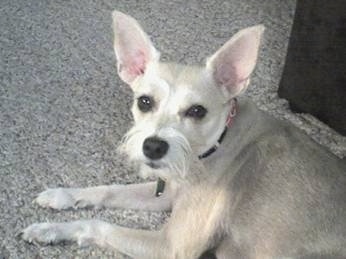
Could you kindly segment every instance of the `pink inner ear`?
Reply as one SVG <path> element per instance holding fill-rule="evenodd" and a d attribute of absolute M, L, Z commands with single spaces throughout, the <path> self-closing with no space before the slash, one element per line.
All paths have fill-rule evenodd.
<path fill-rule="evenodd" d="M 248 79 L 252 72 L 255 66 L 257 58 L 260 41 L 264 28 L 263 26 L 259 25 L 242 30 L 235 35 L 218 51 L 212 56 L 208 65 L 212 65 L 214 79 L 219 86 L 226 88 L 231 96 L 235 96 L 245 90 L 248 84 Z"/>
<path fill-rule="evenodd" d="M 139 76 L 144 74 L 149 62 L 155 61 L 159 59 L 159 54 L 152 45 L 151 41 L 143 31 L 138 23 L 131 17 L 115 10 L 113 14 L 114 42 L 114 48 L 117 59 L 117 67 L 120 78 L 128 84 L 130 84 Z"/>
<path fill-rule="evenodd" d="M 245 73 L 246 72 L 242 71 L 241 72 L 242 66 L 236 63 L 240 63 L 241 62 L 236 62 L 232 63 L 231 61 L 225 61 L 224 63 L 220 62 L 222 63 L 217 67 L 216 68 L 214 72 L 214 77 L 216 80 L 218 85 L 227 87 L 228 88 L 233 87 L 231 86 L 236 87 L 238 84 L 247 79 L 246 75 L 244 78 Z"/>
<path fill-rule="evenodd" d="M 143 74 L 144 74 L 146 63 L 147 65 L 147 59 L 143 51 L 137 51 L 128 63 L 127 70 L 128 73 L 135 77 L 136 76 Z"/>

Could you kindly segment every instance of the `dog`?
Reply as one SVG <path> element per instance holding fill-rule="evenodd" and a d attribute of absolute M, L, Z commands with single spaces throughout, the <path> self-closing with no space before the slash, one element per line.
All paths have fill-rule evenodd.
<path fill-rule="evenodd" d="M 21 234 L 24 240 L 46 244 L 54 244 L 63 241 L 73 241 L 82 246 L 91 245 L 115 249 L 133 258 L 164 259 L 185 259 L 208 258 L 226 259 L 237 258 L 346 258 L 346 162 L 338 158 L 288 123 L 275 119 L 261 111 L 248 98 L 241 96 L 249 84 L 249 78 L 255 67 L 264 29 L 262 25 L 253 26 L 239 31 L 214 54 L 207 59 L 205 66 L 190 66 L 159 62 L 159 53 L 135 19 L 115 10 L 112 14 L 114 33 L 114 46 L 119 77 L 133 89 L 134 101 L 132 109 L 135 124 L 125 136 L 119 149 L 139 165 L 144 176 L 153 175 L 159 180 L 140 184 L 102 186 L 79 189 L 69 188 L 49 189 L 38 195 L 35 201 L 38 205 L 59 210 L 72 208 L 99 207 L 110 207 L 146 210 L 172 211 L 169 220 L 159 230 L 151 231 L 125 228 L 97 220 L 83 220 L 66 223 L 38 223 L 25 228 Z"/>

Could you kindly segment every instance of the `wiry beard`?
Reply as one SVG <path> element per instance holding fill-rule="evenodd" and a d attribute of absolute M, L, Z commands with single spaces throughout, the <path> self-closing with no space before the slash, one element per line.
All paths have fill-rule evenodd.
<path fill-rule="evenodd" d="M 141 167 L 144 165 L 151 167 L 153 173 L 157 176 L 165 178 L 174 178 L 178 177 L 184 179 L 189 171 L 190 164 L 193 154 L 190 144 L 183 134 L 171 127 L 167 127 L 156 130 L 150 127 L 146 127 L 142 125 L 135 126 L 128 131 L 122 139 L 121 143 L 118 149 L 121 153 L 126 154 L 130 161 L 140 165 Z M 151 160 L 145 157 L 142 151 L 142 146 L 145 139 L 154 135 L 166 141 L 169 145 L 168 153 L 161 159 L 157 160 Z"/>

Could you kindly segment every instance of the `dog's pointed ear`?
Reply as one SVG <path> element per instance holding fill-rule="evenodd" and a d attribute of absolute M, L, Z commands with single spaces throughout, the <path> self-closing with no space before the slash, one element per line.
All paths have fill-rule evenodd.
<path fill-rule="evenodd" d="M 218 86 L 225 92 L 228 98 L 231 98 L 236 96 L 246 89 L 249 82 L 249 78 L 256 64 L 261 39 L 264 29 L 264 25 L 258 25 L 241 30 L 237 33 L 227 42 L 212 56 L 207 61 L 207 68 L 212 74 L 213 78 Z"/>
<path fill-rule="evenodd" d="M 149 38 L 135 19 L 121 12 L 115 10 L 112 14 L 113 21 L 114 41 L 114 48 L 117 60 L 117 67 L 118 73 L 121 79 L 128 84 L 131 84 L 136 78 L 144 73 L 147 66 L 150 62 L 159 61 L 159 52 L 154 47 Z"/>

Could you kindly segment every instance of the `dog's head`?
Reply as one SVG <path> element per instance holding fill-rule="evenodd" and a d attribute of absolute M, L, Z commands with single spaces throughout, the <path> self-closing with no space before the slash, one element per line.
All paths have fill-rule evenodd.
<path fill-rule="evenodd" d="M 160 53 L 154 48 L 149 38 L 134 19 L 118 11 L 113 11 L 114 47 L 117 60 L 117 67 L 120 78 L 130 86 L 134 93 L 134 103 L 132 108 L 135 124 L 124 138 L 122 148 L 131 159 L 141 162 L 155 169 L 162 168 L 172 169 L 169 173 L 177 173 L 181 176 L 186 173 L 191 158 L 196 157 L 211 148 L 216 142 L 224 130 L 230 109 L 230 100 L 245 90 L 249 82 L 249 77 L 255 66 L 261 37 L 264 27 L 256 26 L 245 29 L 239 32 L 234 36 L 212 56 L 208 59 L 205 66 L 197 67 L 159 62 Z"/>

